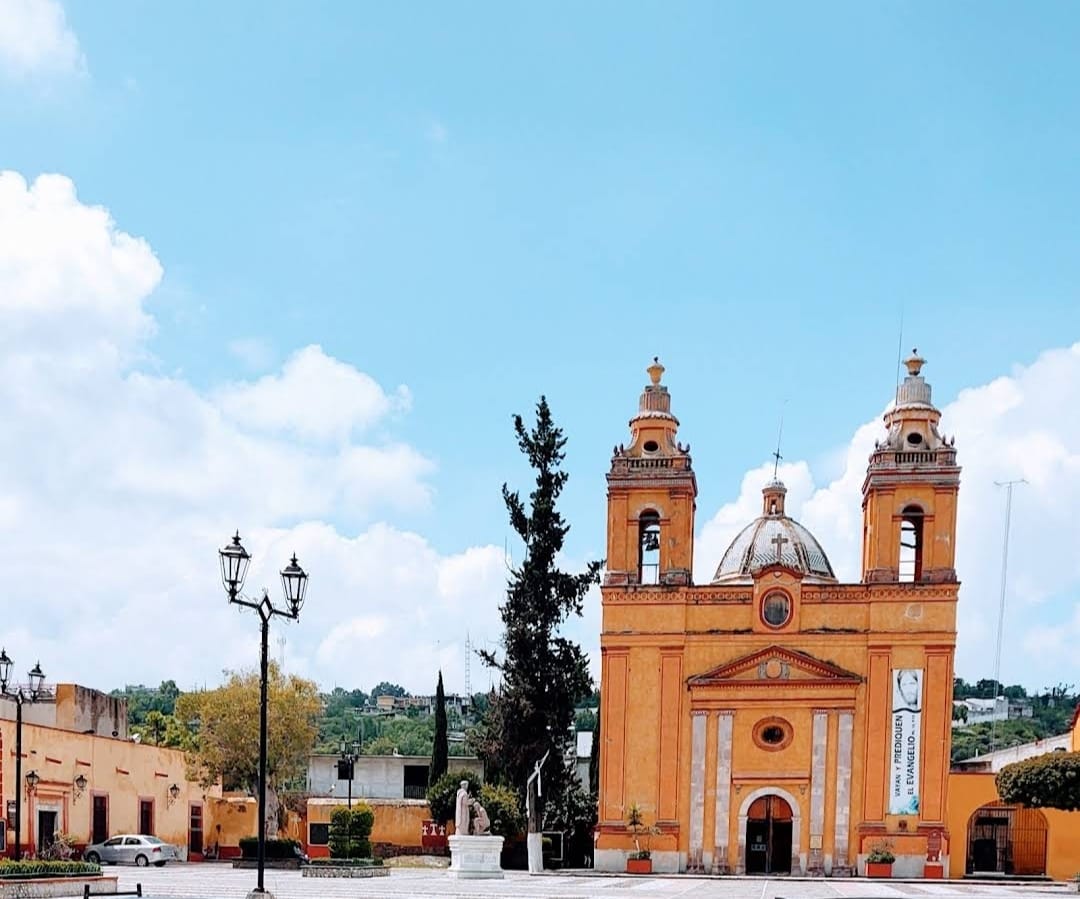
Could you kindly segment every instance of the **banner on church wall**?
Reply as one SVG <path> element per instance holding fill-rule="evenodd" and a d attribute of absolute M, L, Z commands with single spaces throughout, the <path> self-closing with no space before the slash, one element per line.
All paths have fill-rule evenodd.
<path fill-rule="evenodd" d="M 923 691 L 923 669 L 892 669 L 891 763 L 889 814 L 918 814 L 920 806 L 921 726 Z"/>

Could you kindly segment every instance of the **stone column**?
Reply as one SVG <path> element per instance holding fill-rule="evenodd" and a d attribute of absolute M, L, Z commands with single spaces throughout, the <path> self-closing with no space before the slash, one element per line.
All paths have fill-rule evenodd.
<path fill-rule="evenodd" d="M 731 870 L 728 858 L 730 822 L 732 749 L 732 738 L 734 711 L 724 710 L 719 713 L 717 732 L 717 768 L 716 773 L 714 834 L 715 842 L 712 870 L 712 874 L 730 874 Z"/>
<path fill-rule="evenodd" d="M 849 860 L 849 831 L 851 796 L 852 754 L 853 732 L 853 711 L 844 711 L 839 714 L 838 721 L 837 768 L 835 781 L 836 787 L 834 854 L 832 872 L 836 876 L 849 876 L 852 870 Z"/>
<path fill-rule="evenodd" d="M 689 839 L 689 854 L 687 864 L 687 871 L 702 871 L 702 865 L 705 791 L 705 767 L 707 712 L 703 710 L 692 711 L 691 755 Z"/>
<path fill-rule="evenodd" d="M 812 722 L 812 749 L 809 844 L 807 874 L 818 875 L 824 873 L 823 864 L 823 837 L 825 817 L 826 767 L 828 724 L 828 715 L 826 711 L 814 710 Z"/>

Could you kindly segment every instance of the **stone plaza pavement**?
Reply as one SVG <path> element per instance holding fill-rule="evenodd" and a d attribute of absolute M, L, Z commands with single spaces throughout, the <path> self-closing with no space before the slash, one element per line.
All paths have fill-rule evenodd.
<path fill-rule="evenodd" d="M 1021 899 L 1025 897 L 1065 898 L 1076 893 L 1073 885 L 1044 883 L 1008 884 L 955 881 L 892 882 L 865 879 L 715 878 L 685 876 L 633 876 L 561 873 L 532 876 L 521 872 L 508 872 L 504 880 L 482 881 L 452 881 L 443 869 L 394 869 L 388 878 L 349 879 L 302 878 L 298 871 L 266 871 L 265 884 L 277 899 L 383 899 L 387 897 L 452 897 L 456 899 L 491 899 L 498 896 L 514 899 L 709 899 L 903 899 L 964 899 Z M 187 899 L 244 899 L 257 880 L 253 870 L 235 870 L 223 864 L 174 864 L 161 869 L 109 868 L 106 873 L 119 875 L 119 890 L 132 890 L 140 882 L 145 897 L 183 897 Z"/>

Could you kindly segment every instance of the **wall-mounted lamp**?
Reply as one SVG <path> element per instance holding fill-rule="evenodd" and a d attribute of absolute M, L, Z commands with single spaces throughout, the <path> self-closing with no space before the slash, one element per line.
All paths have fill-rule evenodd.
<path fill-rule="evenodd" d="M 87 778 L 81 773 L 73 780 L 73 804 L 83 794 L 88 784 Z"/>
<path fill-rule="evenodd" d="M 166 802 L 167 807 L 171 806 L 178 798 L 181 792 L 179 786 L 175 783 L 168 788 Z"/>
<path fill-rule="evenodd" d="M 26 787 L 28 795 L 34 793 L 40 780 L 40 777 L 35 770 L 31 770 L 26 776 L 25 780 L 26 782 Z"/>

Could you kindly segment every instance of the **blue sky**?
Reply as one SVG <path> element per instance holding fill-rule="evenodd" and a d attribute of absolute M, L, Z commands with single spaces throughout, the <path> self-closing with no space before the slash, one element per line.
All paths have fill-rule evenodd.
<path fill-rule="evenodd" d="M 785 458 L 807 473 L 806 500 L 843 478 L 848 447 L 891 397 L 902 314 L 905 350 L 919 346 L 940 407 L 1002 376 L 1040 385 L 1041 354 L 1080 340 L 1077 236 L 1080 75 L 1074 47 L 1080 13 L 1070 4 L 679 4 L 415 5 L 0 1 L 15 24 L 0 41 L 0 166 L 31 183 L 43 172 L 70 178 L 80 206 L 106 207 L 118 232 L 144 239 L 162 272 L 131 299 L 153 322 L 153 332 L 127 340 L 116 384 L 130 389 L 132 372 L 191 393 L 220 409 L 223 392 L 275 376 L 306 346 L 375 381 L 391 398 L 400 384 L 408 393 L 345 435 L 274 444 L 315 462 L 345 446 L 403 447 L 425 460 L 406 477 L 425 496 L 416 502 L 300 478 L 294 489 L 337 494 L 310 507 L 236 505 L 216 492 L 213 515 L 276 539 L 317 526 L 348 542 L 384 526 L 421 539 L 438 565 L 509 538 L 499 484 L 529 487 L 509 421 L 545 392 L 569 438 L 571 560 L 603 554 L 604 479 L 612 444 L 624 439 L 650 357 L 660 355 L 699 475 L 699 530 L 744 510 L 745 475 L 767 461 L 783 410 Z M 1028 474 L 1044 486 L 1017 500 L 1015 526 L 1033 535 L 1061 476 L 1074 489 L 1080 440 L 1044 394 L 1028 417 L 1002 424 L 979 485 L 963 485 L 988 532 L 967 557 L 983 571 L 961 674 L 984 676 L 985 616 L 995 609 L 1001 520 L 993 479 Z M 1075 659 L 1040 660 L 1040 638 L 1080 625 L 1075 564 L 1052 590 L 1038 583 L 1034 536 L 1028 572 L 1018 550 L 1017 623 L 1004 673 L 1033 686 L 1080 677 Z M 373 684 L 384 672 L 343 668 L 296 630 L 297 666 L 326 681 Z M 370 596 L 356 596 L 336 616 L 358 615 L 353 637 L 397 633 Z M 99 496 L 132 523 L 161 497 Z M 112 677 L 147 681 L 170 675 L 160 655 Z M 467 600 L 487 613 L 474 624 L 494 640 L 497 593 Z M 831 556 L 850 552 L 842 534 L 825 521 L 815 529 Z M 8 638 L 35 652 L 35 638 L 65 645 L 63 631 L 44 628 Z M 461 657 L 449 637 L 426 644 L 437 656 Z M 1062 398 L 1080 388 L 1067 352 Z M 424 626 L 450 634 L 461 622 L 436 616 Z M 189 678 L 212 677 L 222 659 L 211 656 Z M 166 404 L 155 403 L 165 430 L 178 428 Z M 1032 435 L 1047 435 L 1055 452 L 1031 450 Z M 962 454 L 974 438 L 949 424 Z M 595 642 L 595 615 L 582 624 L 583 640 Z"/>

